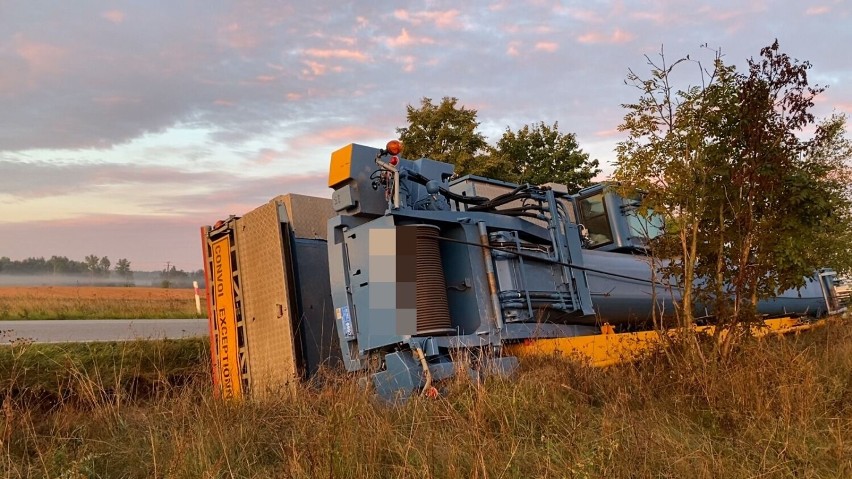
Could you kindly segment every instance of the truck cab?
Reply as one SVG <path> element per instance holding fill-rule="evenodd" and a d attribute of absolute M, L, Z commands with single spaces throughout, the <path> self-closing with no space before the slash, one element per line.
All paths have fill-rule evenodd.
<path fill-rule="evenodd" d="M 642 209 L 640 196 L 627 197 L 621 196 L 613 183 L 600 183 L 581 190 L 576 194 L 569 197 L 574 208 L 576 223 L 583 226 L 584 248 L 602 251 L 627 253 L 632 252 L 644 252 L 650 240 L 663 234 L 663 220 L 661 216 Z"/>

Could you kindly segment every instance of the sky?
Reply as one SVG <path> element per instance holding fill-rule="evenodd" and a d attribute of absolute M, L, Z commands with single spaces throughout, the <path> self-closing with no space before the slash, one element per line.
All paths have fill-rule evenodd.
<path fill-rule="evenodd" d="M 709 62 L 715 49 L 721 49 L 726 62 L 742 67 L 775 39 L 791 57 L 811 62 L 810 82 L 828 86 L 813 110 L 819 117 L 852 112 L 852 1 L 843 1 L 546 1 L 231 1 L 0 1 L 0 255 L 14 259 L 58 255 L 78 260 L 89 254 L 129 259 L 134 270 L 160 270 L 168 263 L 188 271 L 202 268 L 199 227 L 232 214 L 242 215 L 279 194 L 294 193 L 331 197 L 326 180 L 331 152 L 352 142 L 381 148 L 406 122 L 406 105 L 419 105 L 421 98 L 457 97 L 463 107 L 477 110 L 480 130 L 493 144 L 505 130 L 543 121 L 576 135 L 581 148 L 611 173 L 615 146 L 625 135 L 617 130 L 625 112 L 621 105 L 638 99 L 639 91 L 623 82 L 630 69 L 641 75 L 649 73 L 645 55 L 656 60 L 662 50 L 670 61 L 686 55 Z M 683 77 L 685 82 L 701 81 L 696 71 Z"/>

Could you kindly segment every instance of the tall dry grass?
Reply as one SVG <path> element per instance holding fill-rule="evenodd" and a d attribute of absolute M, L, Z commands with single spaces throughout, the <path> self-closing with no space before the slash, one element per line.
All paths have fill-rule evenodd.
<path fill-rule="evenodd" d="M 655 356 L 638 363 L 600 370 L 557 358 L 526 359 L 514 378 L 490 378 L 479 385 L 463 378 L 449 382 L 442 397 L 434 400 L 418 397 L 398 406 L 386 405 L 360 389 L 355 378 L 338 373 L 321 377 L 322 387 L 311 385 L 264 400 L 225 403 L 213 398 L 206 376 L 208 365 L 200 359 L 193 372 L 183 371 L 185 382 L 164 381 L 166 386 L 144 394 L 125 388 L 114 389 L 128 373 L 94 373 L 92 367 L 69 364 L 68 377 L 79 391 L 74 397 L 34 401 L 12 390 L 31 373 L 18 367 L 14 381 L 5 385 L 0 434 L 0 469 L 4 477 L 344 477 L 466 477 L 477 478 L 538 477 L 815 477 L 852 477 L 852 326 L 848 321 L 798 336 L 744 342 L 727 360 L 697 365 Z M 28 354 L 41 354 L 32 349 L 2 359 L 21 365 Z"/>

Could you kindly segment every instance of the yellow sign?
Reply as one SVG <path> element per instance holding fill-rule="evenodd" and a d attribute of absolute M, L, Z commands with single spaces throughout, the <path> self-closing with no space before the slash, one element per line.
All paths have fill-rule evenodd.
<path fill-rule="evenodd" d="M 224 399 L 230 399 L 240 397 L 242 393 L 237 334 L 236 313 L 234 300 L 233 275 L 230 252 L 231 246 L 230 238 L 226 236 L 212 243 L 213 282 L 214 310 L 215 340 L 217 357 L 219 385 Z"/>

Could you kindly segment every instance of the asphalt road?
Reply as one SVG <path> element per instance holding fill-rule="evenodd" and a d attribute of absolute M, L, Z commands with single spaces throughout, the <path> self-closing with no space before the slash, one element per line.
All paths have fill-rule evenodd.
<path fill-rule="evenodd" d="M 206 318 L 200 319 L 137 319 L 133 320 L 113 319 L 85 320 L 46 320 L 0 321 L 0 344 L 8 344 L 17 340 L 25 340 L 40 343 L 116 341 L 144 339 L 175 339 L 208 335 L 208 322 Z"/>

